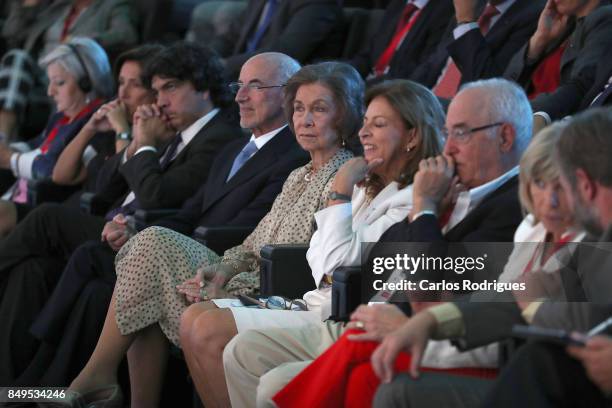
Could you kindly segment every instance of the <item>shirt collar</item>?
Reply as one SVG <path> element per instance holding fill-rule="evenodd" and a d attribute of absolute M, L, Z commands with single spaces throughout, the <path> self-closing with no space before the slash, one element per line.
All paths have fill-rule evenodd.
<path fill-rule="evenodd" d="M 413 3 L 419 10 L 421 10 L 428 4 L 429 0 L 410 0 L 405 3 L 407 4 Z"/>
<path fill-rule="evenodd" d="M 252 134 L 249 142 L 254 141 L 256 145 L 258 150 L 259 150 L 269 141 L 276 135 L 282 131 L 288 125 L 283 125 L 285 126 L 280 127 L 258 137 L 256 137 Z"/>
<path fill-rule="evenodd" d="M 503 15 L 515 2 L 517 0 L 506 0 L 496 5 L 495 4 L 495 8 L 499 11 L 499 16 Z"/>
<path fill-rule="evenodd" d="M 517 175 L 520 167 L 516 166 L 497 178 L 490 181 L 482 185 L 461 193 L 459 195 L 449 221 L 443 229 L 443 233 L 445 233 L 461 222 L 468 214 L 482 202 L 484 198 L 501 186 L 511 178 Z"/>
<path fill-rule="evenodd" d="M 486 183 L 482 185 L 469 190 L 470 202 L 469 211 L 473 210 L 485 197 L 498 188 L 511 178 L 517 175 L 520 167 L 516 166 L 511 169 L 497 178 Z"/>
<path fill-rule="evenodd" d="M 186 146 L 205 125 L 219 112 L 219 108 L 215 108 L 194 122 L 187 128 L 184 131 L 180 132 L 183 144 Z"/>

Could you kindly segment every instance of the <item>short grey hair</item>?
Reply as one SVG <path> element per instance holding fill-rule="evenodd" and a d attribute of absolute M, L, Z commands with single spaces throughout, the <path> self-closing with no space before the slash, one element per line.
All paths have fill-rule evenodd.
<path fill-rule="evenodd" d="M 82 65 L 74 52 L 67 44 L 61 44 L 39 60 L 39 64 L 43 69 L 54 63 L 58 63 L 78 81 L 83 78 L 89 77 L 92 87 L 92 89 L 88 95 L 91 98 L 101 98 L 106 99 L 111 97 L 114 92 L 114 88 L 111 69 L 107 54 L 101 46 L 95 41 L 91 39 L 82 37 L 74 37 L 68 43 L 76 48 L 83 62 Z M 85 65 L 86 73 L 84 70 L 83 63 Z"/>
<path fill-rule="evenodd" d="M 259 58 L 264 58 L 269 63 L 275 67 L 277 78 L 280 84 L 284 84 L 296 73 L 302 68 L 300 63 L 293 58 L 285 54 L 278 52 L 266 52 L 255 55 L 250 59 Z"/>
<path fill-rule="evenodd" d="M 461 87 L 461 91 L 471 89 L 482 89 L 486 91 L 489 98 L 489 112 L 491 121 L 498 121 L 511 124 L 515 130 L 516 136 L 513 148 L 516 153 L 520 156 L 527 148 L 530 142 L 532 136 L 533 116 L 533 112 L 525 91 L 515 83 L 501 78 L 495 78 L 491 79 L 480 80 L 468 83 Z"/>

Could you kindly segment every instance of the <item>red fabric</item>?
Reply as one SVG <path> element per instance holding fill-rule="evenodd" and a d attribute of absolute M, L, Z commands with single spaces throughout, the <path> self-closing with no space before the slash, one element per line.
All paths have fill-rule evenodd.
<path fill-rule="evenodd" d="M 566 46 L 565 42 L 552 53 L 545 58 L 538 66 L 532 75 L 532 89 L 528 96 L 532 99 L 542 93 L 554 92 L 559 86 L 561 79 L 561 59 Z"/>
<path fill-rule="evenodd" d="M 445 70 L 443 75 L 434 88 L 433 93 L 437 96 L 441 98 L 448 99 L 452 99 L 457 92 L 460 84 L 462 75 L 460 71 L 454 61 L 449 56 L 449 62 L 446 70 Z"/>
<path fill-rule="evenodd" d="M 487 34 L 489 30 L 492 18 L 498 14 L 499 14 L 499 10 L 494 6 L 489 3 L 479 18 L 478 21 L 479 28 L 483 35 Z"/>
<path fill-rule="evenodd" d="M 371 355 L 379 344 L 378 342 L 357 342 L 348 340 L 347 335 L 363 332 L 359 330 L 349 330 L 333 345 L 307 367 L 273 397 L 273 401 L 281 408 L 304 408 L 317 407 L 321 408 L 346 407 L 370 407 L 376 390 L 380 382 L 374 372 L 370 363 Z M 475 368 L 440 369 L 423 367 L 422 371 L 437 371 L 449 374 L 464 375 L 485 378 L 494 378 L 497 374 L 497 369 Z M 410 365 L 410 354 L 401 352 L 395 363 L 395 371 L 406 371 Z"/>
<path fill-rule="evenodd" d="M 80 13 L 81 12 L 77 10 L 77 8 L 73 6 L 70 10 L 64 21 L 64 23 L 60 39 L 61 42 L 64 42 L 68 35 L 68 33 L 73 24 Z"/>
<path fill-rule="evenodd" d="M 546 259 L 540 259 L 540 265 L 542 265 L 555 253 L 562 248 L 568 243 L 572 241 L 575 235 L 574 233 L 567 233 L 563 235 L 559 241 L 554 243 L 554 247 L 552 252 L 551 252 Z M 531 272 L 533 268 L 533 264 L 540 253 L 540 252 L 544 250 L 545 241 L 537 244 L 536 248 L 524 270 L 521 275 L 524 275 Z"/>
<path fill-rule="evenodd" d="M 420 12 L 420 10 L 412 3 L 406 4 L 406 6 L 398 22 L 395 33 L 386 49 L 384 51 L 379 58 L 374 67 L 374 71 L 377 76 L 383 75 L 386 71 L 393 56 L 401 43 L 416 21 Z"/>
<path fill-rule="evenodd" d="M 448 223 L 454 210 L 456 204 L 452 204 L 446 211 L 440 215 L 439 220 L 439 225 L 441 229 L 445 227 Z"/>
<path fill-rule="evenodd" d="M 73 118 L 69 118 L 65 115 L 56 122 L 53 127 L 48 134 L 44 141 L 40 147 L 41 153 L 44 154 L 48 151 L 50 145 L 53 141 L 57 135 L 59 128 L 75 120 L 77 120 L 88 114 L 98 107 L 102 103 L 102 99 L 96 99 L 87 105 Z"/>

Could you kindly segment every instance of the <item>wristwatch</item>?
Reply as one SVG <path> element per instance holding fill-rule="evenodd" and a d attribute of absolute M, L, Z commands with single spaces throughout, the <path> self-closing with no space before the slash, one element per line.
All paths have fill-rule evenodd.
<path fill-rule="evenodd" d="M 351 202 L 351 197 L 348 195 L 342 194 L 335 191 L 331 191 L 328 196 L 328 200 L 335 200 Z"/>
<path fill-rule="evenodd" d="M 132 139 L 131 133 L 129 132 L 121 132 L 117 134 L 116 135 L 116 140 L 131 141 Z"/>

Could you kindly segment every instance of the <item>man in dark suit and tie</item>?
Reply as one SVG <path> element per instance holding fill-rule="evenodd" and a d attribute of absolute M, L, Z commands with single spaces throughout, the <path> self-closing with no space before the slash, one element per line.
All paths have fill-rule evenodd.
<path fill-rule="evenodd" d="M 231 79 L 237 78 L 239 71 L 246 60 L 255 54 L 270 51 L 280 52 L 291 56 L 302 63 L 309 61 L 316 57 L 320 58 L 336 56 L 331 51 L 336 51 L 341 45 L 342 40 L 335 29 L 339 26 L 341 15 L 341 8 L 336 0 L 249 0 L 244 13 L 245 18 L 240 32 L 236 33 L 235 44 L 233 54 L 225 60 L 227 77 Z"/>
<path fill-rule="evenodd" d="M 213 162 L 208 180 L 182 207 L 176 215 L 161 219 L 151 224 L 169 228 L 190 236 L 198 226 L 255 226 L 268 211 L 290 172 L 308 161 L 306 153 L 300 148 L 286 123 L 282 108 L 282 85 L 301 67 L 294 59 L 279 53 L 264 53 L 251 58 L 243 66 L 239 82 L 230 84 L 240 109 L 241 126 L 252 131 L 252 135 L 233 141 L 224 148 Z M 40 382 L 48 385 L 65 383 L 78 373 L 91 354 L 103 322 L 115 279 L 114 254 L 127 240 L 130 232 L 125 229 L 123 234 L 109 237 L 108 245 L 93 240 L 80 246 L 73 254 L 55 290 L 31 329 L 35 336 L 48 344 L 58 345 L 56 354 L 49 346 L 41 355 L 48 360 L 46 364 L 37 363 L 38 369 L 47 369 Z"/>
<path fill-rule="evenodd" d="M 457 91 L 460 84 L 480 79 L 501 76 L 511 58 L 528 39 L 535 30 L 538 17 L 544 3 L 540 0 L 493 0 L 486 2 L 475 0 L 454 0 L 455 10 L 455 19 L 448 27 L 436 51 L 422 64 L 414 70 L 409 78 L 430 87 L 439 98 L 451 99 Z"/>
<path fill-rule="evenodd" d="M 454 11 L 452 0 L 394 0 L 387 7 L 380 26 L 368 45 L 359 53 L 352 58 L 350 62 L 360 73 L 364 78 L 373 77 L 408 78 L 414 69 L 420 65 L 430 54 L 434 52 Z"/>
<path fill-rule="evenodd" d="M 534 273 L 526 283 L 527 287 L 538 281 L 558 282 L 559 277 L 565 290 L 552 296 L 535 293 L 523 294 L 519 292 L 499 295 L 497 302 L 479 302 L 461 301 L 435 306 L 416 315 L 399 329 L 387 336 L 373 358 L 373 364 L 384 381 L 390 381 L 393 373 L 390 364 L 401 349 L 410 351 L 413 357 L 411 373 L 416 374 L 423 351 L 429 339 L 453 339 L 461 349 L 470 349 L 509 337 L 513 324 L 528 324 L 571 331 L 586 332 L 612 315 L 610 268 L 612 261 L 610 250 L 612 212 L 609 204 L 612 197 L 612 169 L 609 158 L 612 153 L 612 141 L 609 137 L 609 130 L 612 126 L 612 111 L 603 109 L 594 109 L 576 116 L 566 126 L 556 147 L 556 156 L 561 168 L 561 180 L 578 224 L 599 242 L 577 250 L 575 270 L 564 267 L 557 273 Z M 394 406 L 391 401 L 398 400 L 409 391 L 418 394 L 418 389 L 431 384 L 430 392 L 445 393 L 452 387 L 455 395 L 465 398 L 475 391 L 481 396 L 489 389 L 485 405 L 493 407 L 538 406 L 609 406 L 607 396 L 612 389 L 612 365 L 609 360 L 597 362 L 597 357 L 609 356 L 612 351 L 612 343 L 607 337 L 589 339 L 585 349 L 570 348 L 570 353 L 584 364 L 584 368 L 569 356 L 562 347 L 541 342 L 530 343 L 519 350 L 506 368 L 493 388 L 491 381 L 463 377 L 454 381 L 444 374 L 433 374 L 425 376 L 418 382 L 403 374 L 379 389 L 379 406 Z M 586 301 L 574 301 L 586 295 Z M 588 251 L 586 256 L 580 254 L 584 249 Z"/>
<path fill-rule="evenodd" d="M 86 241 L 104 239 L 125 227 L 111 219 L 115 216 L 122 217 L 140 208 L 176 207 L 193 194 L 206 179 L 215 155 L 222 146 L 243 134 L 227 106 L 229 99 L 222 78 L 222 66 L 218 56 L 210 50 L 194 44 L 178 43 L 160 52 L 145 70 L 158 99 L 155 106 L 141 107 L 135 115 L 133 140 L 126 149 L 107 161 L 98 178 L 99 193 L 115 206 L 105 217 L 80 213 L 59 204 L 45 204 L 32 211 L 0 244 L 0 285 L 4 286 L 0 311 L 7 335 L 0 340 L 1 353 L 6 356 L 0 377 L 0 382 L 7 383 L 22 370 L 35 342 L 28 341 L 27 326 L 37 314 L 56 282 L 63 265 L 77 247 Z"/>

